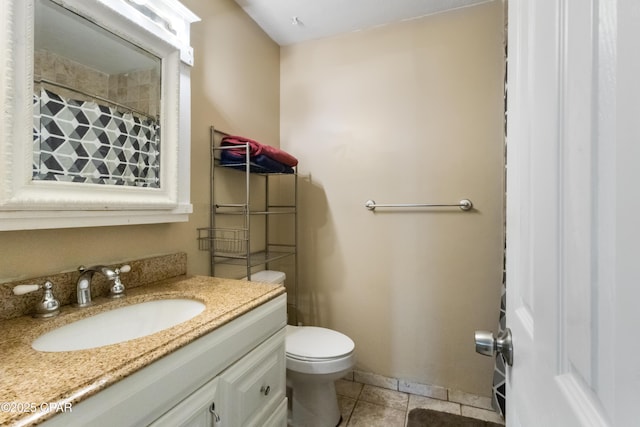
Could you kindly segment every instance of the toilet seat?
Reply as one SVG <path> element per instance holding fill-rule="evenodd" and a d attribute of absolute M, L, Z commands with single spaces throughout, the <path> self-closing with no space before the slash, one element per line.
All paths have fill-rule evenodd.
<path fill-rule="evenodd" d="M 319 361 L 326 361 L 341 358 L 352 353 L 355 347 L 354 342 L 347 336 L 339 332 L 325 328 L 309 326 L 297 327 L 288 325 L 286 329 L 286 354 L 290 357 L 299 360 L 312 362 Z"/>
<path fill-rule="evenodd" d="M 287 326 L 286 349 L 287 369 L 293 371 L 306 374 L 331 374 L 351 369 L 355 362 L 354 352 L 355 344 L 350 338 L 339 332 L 324 328 L 307 326 L 303 327 Z"/>

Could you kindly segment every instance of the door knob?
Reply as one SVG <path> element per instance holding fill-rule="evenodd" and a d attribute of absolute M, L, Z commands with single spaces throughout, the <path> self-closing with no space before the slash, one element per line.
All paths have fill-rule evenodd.
<path fill-rule="evenodd" d="M 489 331 L 475 331 L 475 345 L 477 353 L 488 356 L 494 356 L 498 353 L 502 354 L 506 362 L 511 367 L 513 363 L 513 349 L 511 332 L 509 328 L 508 328 L 500 334 L 497 338 L 494 338 L 493 333 Z"/>

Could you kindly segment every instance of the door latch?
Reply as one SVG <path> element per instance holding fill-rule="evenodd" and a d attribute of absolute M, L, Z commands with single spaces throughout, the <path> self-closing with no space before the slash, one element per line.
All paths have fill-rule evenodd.
<path fill-rule="evenodd" d="M 475 331 L 475 344 L 476 352 L 480 354 L 492 357 L 500 353 L 504 358 L 506 363 L 511 367 L 513 363 L 513 348 L 511 331 L 507 327 L 496 339 L 491 331 Z"/>

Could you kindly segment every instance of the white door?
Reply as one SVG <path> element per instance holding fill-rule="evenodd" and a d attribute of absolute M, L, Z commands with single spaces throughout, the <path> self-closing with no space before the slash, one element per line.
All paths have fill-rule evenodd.
<path fill-rule="evenodd" d="M 509 0 L 508 44 L 507 229 L 507 324 L 513 335 L 514 363 L 507 373 L 507 427 L 569 426 L 640 426 L 640 0 Z"/>

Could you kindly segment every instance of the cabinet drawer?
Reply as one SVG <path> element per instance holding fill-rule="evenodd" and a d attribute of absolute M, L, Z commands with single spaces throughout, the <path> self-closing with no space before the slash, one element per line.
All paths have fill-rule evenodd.
<path fill-rule="evenodd" d="M 286 365 L 285 356 L 285 329 L 281 330 L 275 334 L 221 374 L 219 378 L 218 391 L 224 402 L 221 408 L 220 416 L 222 425 L 226 427 L 239 426 L 255 426 L 262 427 L 264 423 L 285 400 Z"/>

